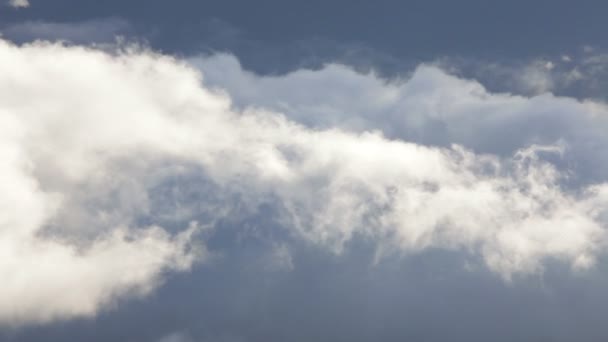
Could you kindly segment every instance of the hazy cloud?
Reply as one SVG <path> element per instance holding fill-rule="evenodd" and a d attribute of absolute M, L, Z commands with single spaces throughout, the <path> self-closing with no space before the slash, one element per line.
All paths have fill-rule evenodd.
<path fill-rule="evenodd" d="M 9 4 L 11 7 L 18 8 L 25 8 L 30 6 L 30 4 L 28 0 L 9 0 Z"/>
<path fill-rule="evenodd" d="M 115 43 L 121 36 L 128 35 L 131 30 L 130 24 L 122 19 L 116 18 L 104 18 L 72 23 L 51 22 L 43 21 L 26 21 L 3 27 L 1 31 L 5 38 L 18 42 L 29 42 L 37 40 L 60 40 L 75 44 L 92 44 Z"/>

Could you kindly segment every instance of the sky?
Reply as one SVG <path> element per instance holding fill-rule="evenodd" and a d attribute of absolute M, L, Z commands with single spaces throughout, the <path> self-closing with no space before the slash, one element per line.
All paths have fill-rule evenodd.
<path fill-rule="evenodd" d="M 608 3 L 600 1 L 357 1 L 320 1 L 0 0 L 0 225 L 0 341 L 187 342 L 306 341 L 606 341 L 608 306 L 608 169 L 608 43 L 606 39 Z"/>

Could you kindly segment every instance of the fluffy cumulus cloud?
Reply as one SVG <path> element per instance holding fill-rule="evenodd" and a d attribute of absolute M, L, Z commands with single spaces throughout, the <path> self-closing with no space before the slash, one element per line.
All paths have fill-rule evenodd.
<path fill-rule="evenodd" d="M 0 149 L 4 161 L 0 167 L 0 202 L 3 209 L 0 218 L 0 278 L 5 280 L 0 290 L 0 321 L 7 323 L 44 322 L 61 318 L 91 315 L 125 295 L 150 293 L 168 270 L 187 270 L 200 253 L 189 241 L 198 226 L 210 225 L 228 215 L 248 215 L 262 205 L 272 205 L 274 219 L 291 235 L 340 254 L 356 236 L 374 241 L 380 258 L 386 253 L 414 253 L 431 247 L 467 251 L 503 277 L 540 271 L 545 260 L 554 259 L 580 270 L 592 266 L 606 239 L 608 185 L 601 180 L 571 182 L 575 169 L 567 158 L 574 151 L 580 151 L 580 163 L 602 162 L 601 151 L 607 142 L 598 133 L 605 124 L 606 109 L 599 104 L 545 95 L 530 98 L 488 93 L 478 83 L 453 77 L 434 66 L 420 66 L 410 78 L 389 84 L 371 75 L 361 75 L 339 65 L 277 77 L 259 77 L 244 72 L 227 56 L 185 62 L 146 51 L 128 49 L 110 53 L 82 47 L 39 42 L 22 46 L 0 42 Z M 272 266 L 290 270 L 294 265 L 287 246 L 276 240 Z M 201 191 L 198 197 L 167 194 L 158 189 L 171 182 Z M 554 126 L 553 135 L 544 131 L 546 125 Z"/>
<path fill-rule="evenodd" d="M 120 146 L 107 149 L 99 144 L 104 130 L 89 126 L 104 120 L 102 112 L 85 114 L 79 119 L 68 114 L 81 112 L 63 99 L 72 91 L 86 104 L 89 91 L 60 87 L 61 74 L 70 68 L 70 57 L 90 59 L 86 53 L 51 46 L 20 49 L 2 42 L 0 56 L 3 66 L 0 124 L 1 138 L 0 149 L 3 161 L 0 172 L 2 179 L 0 201 L 2 209 L 0 216 L 0 277 L 4 280 L 0 296 L 0 322 L 11 324 L 49 321 L 61 318 L 93 315 L 103 306 L 111 304 L 126 294 L 144 295 L 154 288 L 165 271 L 173 269 L 179 270 L 188 269 L 197 254 L 188 247 L 189 236 L 196 227 L 191 227 L 179 234 L 171 235 L 156 225 L 136 227 L 126 212 L 116 216 L 97 207 L 88 210 L 70 205 L 77 191 L 101 178 L 107 180 L 106 187 L 115 178 L 105 164 L 103 155 Z M 63 56 L 58 69 L 40 64 L 47 49 Z M 70 234 L 64 222 L 75 222 L 85 234 Z M 95 227 L 75 217 L 79 216 L 95 216 Z M 47 92 L 46 99 L 38 98 L 37 91 Z M 101 134 L 89 140 L 88 133 Z M 90 197 L 103 196 L 100 192 L 94 192 Z M 44 80 L 45 74 L 53 79 Z"/>

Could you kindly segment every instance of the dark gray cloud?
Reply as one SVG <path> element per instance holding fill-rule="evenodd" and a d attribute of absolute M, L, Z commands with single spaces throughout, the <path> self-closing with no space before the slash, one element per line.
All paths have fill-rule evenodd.
<path fill-rule="evenodd" d="M 64 40 L 69 47 L 42 43 L 22 48 L 0 41 L 0 153 L 4 153 L 0 203 L 12 209 L 0 216 L 0 274 L 8 280 L 0 289 L 0 340 L 9 342 L 66 341 L 192 342 L 215 341 L 404 341 L 606 341 L 608 330 L 602 319 L 608 314 L 606 242 L 607 121 L 605 100 L 606 72 L 604 2 L 551 1 L 489 3 L 485 1 L 307 1 L 156 1 L 30 0 L 28 7 L 0 10 L 0 32 L 10 41 Z M 172 55 L 162 56 L 124 44 L 116 51 L 117 36 Z M 93 44 L 111 54 L 82 48 Z M 198 230 L 196 235 L 180 234 L 188 227 Z M 456 142 L 468 150 L 449 147 Z M 193 67 L 202 71 L 202 83 Z"/>
<path fill-rule="evenodd" d="M 2 31 L 3 35 L 15 41 L 24 42 L 39 40 L 48 40 L 52 41 L 59 40 L 74 44 L 110 43 L 114 43 L 121 37 L 128 37 L 130 30 L 129 23 L 121 19 L 115 18 L 103 18 L 80 22 L 60 23 L 62 22 L 28 21 L 18 23 L 5 27 Z"/>
<path fill-rule="evenodd" d="M 365 64 L 366 57 L 392 71 L 402 67 L 402 61 L 415 62 L 443 57 L 489 58 L 495 60 L 524 59 L 541 56 L 556 56 L 587 45 L 607 48 L 603 34 L 608 27 L 603 15 L 608 5 L 600 1 L 585 1 L 574 3 L 562 0 L 528 2 L 522 0 L 494 3 L 480 0 L 450 1 L 381 1 L 377 2 L 340 0 L 332 1 L 289 1 L 267 0 L 254 2 L 234 1 L 205 1 L 183 0 L 171 3 L 160 0 L 103 1 L 85 0 L 55 0 L 51 1 L 34 1 L 27 11 L 2 11 L 0 21 L 5 26 L 20 24 L 27 21 L 65 24 L 85 22 L 110 17 L 120 18 L 132 24 L 136 37 L 147 39 L 154 48 L 176 53 L 194 53 L 205 49 L 229 51 L 237 55 L 247 68 L 267 73 L 290 70 L 308 64 L 356 55 L 350 61 L 356 64 Z"/>
<path fill-rule="evenodd" d="M 317 249 L 294 245 L 294 270 L 290 272 L 270 272 L 251 261 L 265 253 L 267 242 L 254 237 L 241 238 L 223 236 L 213 247 L 223 250 L 225 257 L 210 265 L 197 268 L 191 274 L 174 276 L 158 293 L 144 301 L 132 302 L 92 320 L 79 320 L 55 325 L 33 328 L 16 333 L 6 341 L 62 341 L 75 339 L 100 342 L 109 340 L 155 342 L 171 336 L 187 337 L 192 341 L 276 341 L 288 339 L 296 341 L 331 341 L 340 340 L 367 341 L 371 339 L 399 341 L 405 338 L 439 341 L 447 339 L 458 341 L 511 341 L 515 339 L 526 341 L 568 341 L 575 339 L 586 341 L 601 341 L 608 331 L 600 318 L 607 314 L 605 288 L 607 281 L 605 268 L 576 278 L 560 267 L 550 268 L 543 276 L 520 281 L 515 285 L 509 285 L 482 270 L 466 271 L 454 253 L 429 252 L 403 260 L 388 260 L 373 267 L 369 262 L 370 251 L 362 241 L 343 257 L 330 256 Z M 239 227 L 224 227 L 228 232 L 235 235 Z"/>
<path fill-rule="evenodd" d="M 442 61 L 467 78 L 475 78 L 494 91 L 514 92 L 529 95 L 544 90 L 579 98 L 605 98 L 605 78 L 605 68 L 588 68 L 590 78 L 580 78 L 581 66 L 608 49 L 601 33 L 607 29 L 602 13 L 607 5 L 599 1 L 585 1 L 573 4 L 569 1 L 510 1 L 490 5 L 482 0 L 450 1 L 383 1 L 372 3 L 364 1 L 288 1 L 266 0 L 254 4 L 240 1 L 182 0 L 173 5 L 159 0 L 103 1 L 54 0 L 37 2 L 25 10 L 8 10 L 0 13 L 0 32 L 7 38 L 17 42 L 25 42 L 37 39 L 60 39 L 74 43 L 114 43 L 117 37 L 149 46 L 156 50 L 185 56 L 226 52 L 237 56 L 244 68 L 260 74 L 280 74 L 303 68 L 317 69 L 328 63 L 339 62 L 363 71 L 374 70 L 386 78 L 404 77 L 421 62 Z M 537 67 L 552 60 L 556 67 L 548 72 Z M 564 64 L 562 58 L 573 59 Z"/>

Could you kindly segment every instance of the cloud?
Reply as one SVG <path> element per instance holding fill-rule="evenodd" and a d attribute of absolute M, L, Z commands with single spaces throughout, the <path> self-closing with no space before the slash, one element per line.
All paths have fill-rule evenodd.
<path fill-rule="evenodd" d="M 165 270 L 187 270 L 198 255 L 189 242 L 195 226 L 176 234 L 173 230 L 195 221 L 209 226 L 231 214 L 248 215 L 263 205 L 273 206 L 275 219 L 289 234 L 339 254 L 358 236 L 374 241 L 381 255 L 388 253 L 415 253 L 430 248 L 467 251 L 503 277 L 541 271 L 546 259 L 556 259 L 581 270 L 592 266 L 604 243 L 608 185 L 602 182 L 580 185 L 572 191 L 562 184 L 570 172 L 554 160 L 569 153 L 561 144 L 535 144 L 529 130 L 513 131 L 520 140 L 482 152 L 474 150 L 488 140 L 509 136 L 503 131 L 559 108 L 558 119 L 577 112 L 589 124 L 605 113 L 604 107 L 551 96 L 530 98 L 488 93 L 478 83 L 456 78 L 433 66 L 420 66 L 411 78 L 390 86 L 369 75 L 361 75 L 336 65 L 317 72 L 300 71 L 294 84 L 292 75 L 275 81 L 244 74 L 225 73 L 227 80 L 238 80 L 239 89 L 208 86 L 205 76 L 184 61 L 135 48 L 109 53 L 82 47 L 41 42 L 19 46 L 4 41 L 0 45 L 0 147 L 5 161 L 0 168 L 2 179 L 0 202 L 7 209 L 0 218 L 1 252 L 0 273 L 8 282 L 0 288 L 0 321 L 13 324 L 46 322 L 57 319 L 92 315 L 127 294 L 147 295 L 163 278 Z M 185 189 L 206 188 L 196 199 L 157 192 L 167 182 L 182 183 Z M 283 270 L 295 267 L 286 246 L 277 242 L 273 258 Z M 240 101 L 246 93 L 261 103 L 232 103 L 230 94 Z M 165 205 L 180 214 L 164 216 Z"/>
<path fill-rule="evenodd" d="M 70 106 L 62 98 L 66 88 L 32 101 L 37 89 L 46 92 L 41 77 L 54 69 L 34 62 L 47 52 L 51 55 L 62 52 L 77 56 L 79 52 L 54 46 L 21 49 L 2 42 L 0 56 L 6 68 L 10 63 L 15 69 L 0 81 L 2 90 L 0 116 L 2 136 L 0 146 L 4 162 L 0 168 L 2 178 L 0 202 L 4 209 L 0 217 L 0 244 L 1 248 L 0 275 L 4 280 L 0 296 L 0 322 L 15 325 L 27 323 L 42 323 L 64 318 L 94 315 L 101 307 L 106 307 L 126 295 L 140 296 L 148 293 L 161 281 L 164 271 L 188 269 L 197 255 L 189 249 L 189 236 L 193 233 L 194 227 L 172 237 L 158 226 L 150 225 L 137 229 L 124 216 L 112 221 L 103 222 L 103 216 L 112 216 L 95 207 L 86 214 L 96 215 L 97 227 L 76 227 L 83 231 L 90 230 L 91 236 L 54 232 L 52 227 L 64 218 L 61 212 L 85 215 L 69 205 L 73 189 L 85 186 L 87 177 L 95 178 L 94 172 L 102 173 L 109 170 L 85 164 L 89 161 L 100 160 L 94 154 L 103 152 L 84 149 L 70 152 L 68 145 L 77 141 L 64 140 L 58 129 L 75 130 L 63 137 L 83 136 L 82 126 L 56 120 L 66 114 L 67 107 L 54 109 L 47 107 L 49 99 Z M 33 69 L 13 58 L 31 59 Z M 13 81 L 21 84 L 7 94 Z"/>
<path fill-rule="evenodd" d="M 235 58 L 227 55 L 217 55 L 204 58 L 192 58 L 189 62 L 204 73 L 207 85 L 228 91 L 238 109 L 254 106 L 267 108 L 284 113 L 292 120 L 314 129 L 338 128 L 359 133 L 377 129 L 388 138 L 413 142 L 424 145 L 447 147 L 455 143 L 477 152 L 507 157 L 534 144 L 551 145 L 561 140 L 567 143 L 569 153 L 562 155 L 562 163 L 577 170 L 570 179 L 585 182 L 599 182 L 608 180 L 603 171 L 608 167 L 608 158 L 597 150 L 608 149 L 608 137 L 603 133 L 608 127 L 605 108 L 601 101 L 581 100 L 544 93 L 529 97 L 504 93 L 491 93 L 478 82 L 452 76 L 443 70 L 447 63 L 440 63 L 441 67 L 423 64 L 406 77 L 389 81 L 372 74 L 361 74 L 343 65 L 331 64 L 319 70 L 298 70 L 282 76 L 259 76 L 243 70 Z M 510 73 L 528 75 L 529 65 L 522 69 L 509 69 Z M 481 71 L 493 72 L 485 67 Z M 543 63 L 532 63 L 539 67 Z"/>
<path fill-rule="evenodd" d="M 175 333 L 170 334 L 160 339 L 158 342 L 192 342 L 193 340 L 185 334 L 179 332 L 175 332 Z"/>
<path fill-rule="evenodd" d="M 9 4 L 11 7 L 18 8 L 26 8 L 30 6 L 30 4 L 28 0 L 9 0 Z"/>
<path fill-rule="evenodd" d="M 195 342 L 187 333 L 181 332 L 175 332 L 161 338 L 158 342 Z M 240 342 L 245 340 L 242 338 L 230 336 L 221 336 L 219 337 L 208 338 L 198 341 L 202 341 L 204 342 L 209 341 L 209 342 L 213 341 L 222 342 Z"/>
<path fill-rule="evenodd" d="M 123 19 L 110 17 L 110 18 L 95 19 L 79 22 L 71 23 L 36 21 L 25 21 L 6 26 L 2 28 L 2 33 L 5 38 L 18 42 L 30 42 L 36 40 L 61 40 L 76 44 L 86 44 L 84 45 L 115 43 L 118 37 L 129 35 L 132 29 L 129 23 Z"/>
<path fill-rule="evenodd" d="M 590 49 L 580 48 L 567 55 L 555 56 L 551 58 L 535 58 L 519 60 L 495 61 L 481 60 L 462 58 L 442 58 L 436 61 L 436 64 L 452 73 L 475 79 L 494 91 L 510 92 L 530 96 L 548 93 L 575 98 L 580 100 L 591 99 L 605 101 L 607 63 L 606 52 L 602 49 Z"/>

